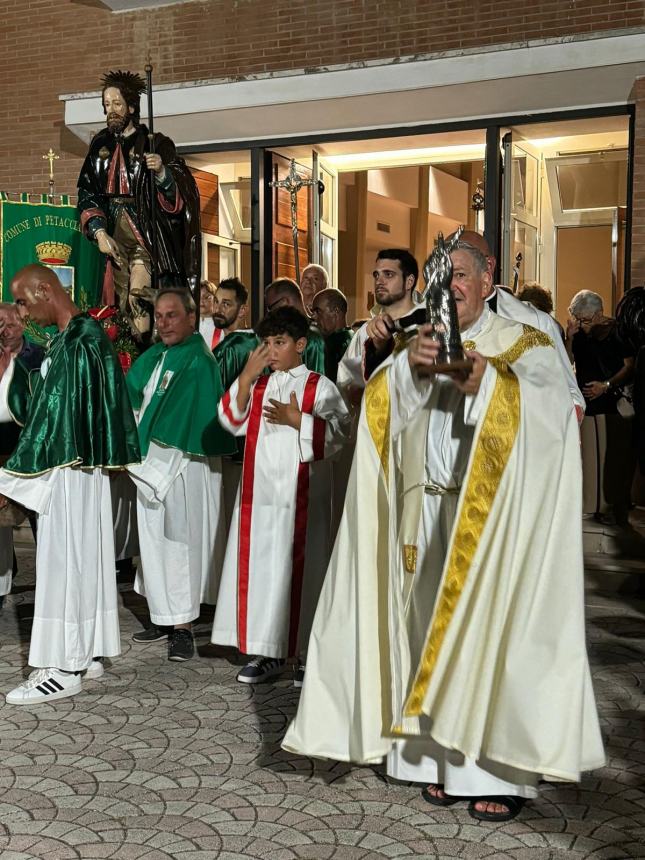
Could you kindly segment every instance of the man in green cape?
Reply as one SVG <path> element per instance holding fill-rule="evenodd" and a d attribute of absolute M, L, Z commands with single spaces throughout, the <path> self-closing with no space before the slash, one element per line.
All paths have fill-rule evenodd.
<path fill-rule="evenodd" d="M 42 326 L 56 325 L 58 332 L 51 341 L 41 368 L 29 374 L 25 367 L 17 361 L 4 406 L 23 428 L 16 448 L 0 473 L 0 505 L 8 498 L 38 513 L 35 601 L 29 660 L 36 669 L 28 679 L 5 697 L 8 704 L 29 705 L 71 696 L 81 691 L 81 674 L 90 679 L 104 674 L 100 657 L 119 655 L 120 647 L 111 498 L 108 470 L 118 470 L 140 459 L 135 424 L 118 358 L 100 324 L 78 310 L 52 270 L 39 265 L 30 265 L 17 272 L 10 286 L 20 315 Z"/>
<path fill-rule="evenodd" d="M 152 626 L 133 636 L 136 642 L 150 642 L 168 637 L 168 659 L 175 661 L 189 660 L 195 652 L 191 624 L 200 614 L 200 603 L 216 603 L 226 539 L 222 500 L 222 456 L 235 451 L 235 441 L 220 427 L 216 409 L 223 391 L 218 366 L 200 334 L 195 332 L 195 306 L 189 293 L 181 288 L 160 290 L 155 301 L 155 322 L 161 341 L 146 351 L 134 364 L 126 380 L 137 419 L 143 462 L 129 469 L 137 487 L 137 514 L 141 560 L 135 581 L 135 590 L 147 598 Z"/>

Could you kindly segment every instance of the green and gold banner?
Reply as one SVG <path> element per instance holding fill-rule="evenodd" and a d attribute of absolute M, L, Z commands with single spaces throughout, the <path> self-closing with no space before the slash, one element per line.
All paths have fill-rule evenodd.
<path fill-rule="evenodd" d="M 104 260 L 97 248 L 82 235 L 76 207 L 69 204 L 69 197 L 62 195 L 60 204 L 49 203 L 47 195 L 42 195 L 41 202 L 30 202 L 29 195 L 21 195 L 21 199 L 15 202 L 8 199 L 4 193 L 0 193 L 0 260 L 1 296 L 4 301 L 12 301 L 9 288 L 12 277 L 22 266 L 39 262 L 52 268 L 57 274 L 64 287 L 69 290 L 76 303 L 83 307 L 91 307 L 99 303 L 103 278 Z"/>

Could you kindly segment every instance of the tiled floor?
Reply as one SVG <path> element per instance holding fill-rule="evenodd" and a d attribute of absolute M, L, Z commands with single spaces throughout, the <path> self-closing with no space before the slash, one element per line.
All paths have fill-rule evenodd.
<path fill-rule="evenodd" d="M 404 857 L 557 860 L 568 858 L 645 858 L 645 702 L 645 600 L 601 589 L 602 575 L 595 572 L 588 591 L 590 649 L 610 764 L 577 786 L 546 787 L 519 819 L 501 826 L 473 822 L 463 806 L 437 810 L 423 801 L 416 786 L 388 783 L 379 769 L 320 763 L 282 753 L 279 743 L 298 700 L 289 676 L 255 690 L 235 683 L 235 656 L 210 646 L 208 619 L 197 628 L 199 657 L 184 665 L 165 660 L 165 642 L 138 647 L 129 638 L 140 626 L 146 610 L 127 582 L 121 583 L 123 654 L 100 681 L 87 682 L 81 696 L 29 710 L 5 705 L 0 706 L 0 860 L 113 858 L 123 860 L 270 858 L 337 858 L 343 860 Z M 21 571 L 0 614 L 0 691 L 9 690 L 19 679 L 25 664 L 33 602 L 33 560 L 30 550 L 21 551 Z"/>

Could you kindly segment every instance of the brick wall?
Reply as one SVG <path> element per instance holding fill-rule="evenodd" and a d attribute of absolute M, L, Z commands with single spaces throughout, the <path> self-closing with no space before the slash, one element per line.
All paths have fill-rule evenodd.
<path fill-rule="evenodd" d="M 149 49 L 157 83 L 165 83 L 413 55 L 430 52 L 643 26 L 645 21 L 644 0 L 480 0 L 314 0 L 205 0 L 118 15 L 86 4 L 87 0 L 2 0 L 0 7 L 0 115 L 3 119 L 0 140 L 0 190 L 43 191 L 47 188 L 48 165 L 41 157 L 51 145 L 62 156 L 56 167 L 58 192 L 73 192 L 84 147 L 63 125 L 64 109 L 58 94 L 98 89 L 100 74 L 111 67 L 143 71 Z"/>
<path fill-rule="evenodd" d="M 632 94 L 635 103 L 636 113 L 635 117 L 634 152 L 633 197 L 632 210 L 632 243 L 631 286 L 645 286 L 645 78 L 640 78 L 636 81 Z"/>

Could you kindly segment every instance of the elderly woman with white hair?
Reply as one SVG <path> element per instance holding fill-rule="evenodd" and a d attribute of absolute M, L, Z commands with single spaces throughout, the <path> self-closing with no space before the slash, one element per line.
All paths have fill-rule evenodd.
<path fill-rule="evenodd" d="M 634 357 L 619 338 L 614 319 L 604 315 L 602 296 L 590 290 L 582 290 L 573 297 L 569 309 L 570 317 L 567 324 L 567 349 L 575 364 L 577 382 L 586 400 L 586 415 L 581 429 L 582 443 L 584 494 L 583 498 L 584 512 L 594 514 L 596 518 L 620 525 L 627 525 L 635 463 L 635 449 L 633 445 L 631 419 L 622 413 L 619 404 L 624 395 L 624 388 L 632 380 Z"/>

